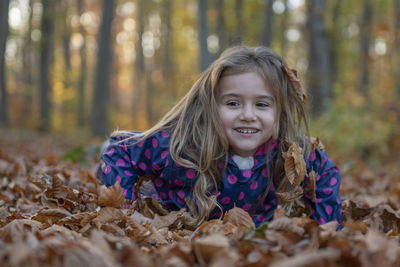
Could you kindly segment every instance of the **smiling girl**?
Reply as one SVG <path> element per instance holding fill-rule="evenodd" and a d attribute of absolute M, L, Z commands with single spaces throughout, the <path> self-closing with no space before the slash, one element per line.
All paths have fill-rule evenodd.
<path fill-rule="evenodd" d="M 341 202 L 339 194 L 340 176 L 337 168 L 328 158 L 326 153 L 318 148 L 312 150 L 305 112 L 305 96 L 300 86 L 295 71 L 289 69 L 283 59 L 273 51 L 265 47 L 238 46 L 227 50 L 206 70 L 202 73 L 189 92 L 152 128 L 142 133 L 134 132 L 114 132 L 102 157 L 102 182 L 109 187 L 119 181 L 127 199 L 135 200 L 135 184 L 138 178 L 144 175 L 152 175 L 154 185 L 153 194 L 167 210 L 178 210 L 184 207 L 188 208 L 187 200 L 193 200 L 199 225 L 204 220 L 218 217 L 234 207 L 239 207 L 249 212 L 256 225 L 272 219 L 279 202 L 294 208 L 294 204 L 304 207 L 303 212 L 322 224 L 333 220 L 340 222 L 341 214 Z M 285 166 L 285 155 L 293 144 L 299 144 L 301 164 L 305 166 L 305 171 L 297 174 L 297 186 Z M 298 196 L 294 198 L 281 197 L 295 194 Z"/>

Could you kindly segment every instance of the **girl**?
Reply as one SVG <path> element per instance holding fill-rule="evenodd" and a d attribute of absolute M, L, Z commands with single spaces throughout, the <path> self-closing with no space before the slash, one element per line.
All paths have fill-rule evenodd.
<path fill-rule="evenodd" d="M 290 70 L 283 59 L 269 48 L 238 46 L 227 50 L 206 70 L 202 73 L 189 92 L 155 126 L 143 133 L 117 132 L 109 139 L 110 143 L 103 154 L 102 179 L 106 186 L 110 186 L 119 181 L 127 198 L 133 200 L 135 196 L 135 184 L 138 177 L 149 174 L 153 176 L 154 194 L 166 209 L 175 210 L 190 206 L 189 200 L 193 200 L 198 224 L 207 219 L 220 217 L 222 213 L 236 206 L 248 211 L 257 225 L 272 218 L 279 201 L 288 213 L 297 214 L 306 213 L 321 224 L 334 220 L 340 222 L 341 212 L 341 201 L 339 195 L 340 176 L 337 168 L 328 158 L 326 153 L 319 149 L 312 149 L 305 112 L 305 98 L 294 70 Z M 297 173 L 290 173 L 289 155 L 297 148 L 300 154 L 300 161 L 293 158 Z"/>

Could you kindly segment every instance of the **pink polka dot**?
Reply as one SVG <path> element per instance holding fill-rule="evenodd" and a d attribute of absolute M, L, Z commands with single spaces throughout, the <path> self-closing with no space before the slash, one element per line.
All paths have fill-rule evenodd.
<path fill-rule="evenodd" d="M 165 193 L 161 192 L 160 191 L 159 196 L 162 197 L 160 198 L 164 200 L 167 199 L 167 195 Z"/>
<path fill-rule="evenodd" d="M 254 159 L 254 165 L 257 165 L 258 164 L 258 160 L 256 159 Z"/>
<path fill-rule="evenodd" d="M 332 188 L 324 188 L 323 190 L 324 194 L 328 195 L 332 193 Z"/>
<path fill-rule="evenodd" d="M 166 168 L 169 164 L 169 162 L 167 158 L 165 165 Z"/>
<path fill-rule="evenodd" d="M 174 183 L 179 186 L 183 186 L 185 184 L 180 180 L 176 179 L 175 178 Z"/>
<path fill-rule="evenodd" d="M 321 175 L 317 175 L 316 180 L 317 181 L 319 181 L 321 177 L 319 176 Z"/>
<path fill-rule="evenodd" d="M 130 162 L 130 157 L 127 155 L 124 156 L 124 157 L 127 162 Z"/>
<path fill-rule="evenodd" d="M 113 154 L 115 150 L 114 148 L 111 148 L 107 153 L 107 154 L 110 158 Z"/>
<path fill-rule="evenodd" d="M 320 167 L 321 167 L 326 163 L 327 159 L 326 157 L 322 159 L 321 162 Z"/>
<path fill-rule="evenodd" d="M 226 204 L 230 203 L 230 201 L 231 201 L 229 197 L 225 197 L 221 199 L 221 203 Z"/>
<path fill-rule="evenodd" d="M 141 141 L 137 143 L 138 148 L 139 147 L 142 147 L 144 143 L 145 142 Z"/>
<path fill-rule="evenodd" d="M 244 197 L 244 193 L 242 192 L 241 191 L 238 197 L 238 200 L 242 200 Z"/>
<path fill-rule="evenodd" d="M 310 161 L 314 161 L 316 158 L 316 153 L 314 152 L 312 153 L 311 153 L 308 159 Z"/>
<path fill-rule="evenodd" d="M 322 198 L 316 198 L 316 202 L 315 200 L 316 203 L 321 203 L 322 202 Z"/>
<path fill-rule="evenodd" d="M 121 177 L 120 176 L 116 176 L 115 181 L 116 182 L 122 183 L 121 182 Z"/>
<path fill-rule="evenodd" d="M 185 203 L 181 198 L 177 198 L 177 202 L 182 205 L 186 204 Z"/>
<path fill-rule="evenodd" d="M 274 191 L 275 189 L 274 183 L 272 182 L 271 181 L 270 190 L 270 191 Z"/>
<path fill-rule="evenodd" d="M 222 211 L 219 211 L 215 213 L 215 217 L 220 217 L 222 213 L 220 212 Z"/>
<path fill-rule="evenodd" d="M 189 179 L 193 179 L 195 176 L 195 171 L 192 169 L 190 169 L 186 171 L 186 175 Z"/>
<path fill-rule="evenodd" d="M 258 215 L 260 216 L 257 216 L 257 220 L 260 222 L 263 222 L 266 218 L 266 217 L 262 215 Z"/>
<path fill-rule="evenodd" d="M 152 158 L 151 157 L 151 154 L 149 149 L 146 149 L 144 155 L 145 153 L 145 157 L 148 159 Z"/>
<path fill-rule="evenodd" d="M 153 170 L 157 170 L 156 171 L 160 170 L 160 168 L 157 164 L 153 163 L 152 166 Z"/>
<path fill-rule="evenodd" d="M 124 195 L 125 197 L 127 194 L 127 189 L 123 188 L 122 191 L 122 192 Z"/>
<path fill-rule="evenodd" d="M 163 180 L 159 178 L 156 178 L 155 180 L 155 184 L 157 187 L 161 187 L 163 184 Z"/>
<path fill-rule="evenodd" d="M 247 203 L 248 204 L 244 204 L 242 208 L 242 209 L 246 211 L 250 210 L 251 206 L 251 204 Z"/>
<path fill-rule="evenodd" d="M 185 192 L 182 190 L 181 190 L 177 192 L 178 197 L 182 199 L 184 199 L 185 195 Z"/>
<path fill-rule="evenodd" d="M 264 168 L 262 171 L 262 176 L 266 178 L 268 177 L 268 172 L 267 168 Z"/>
<path fill-rule="evenodd" d="M 136 164 L 136 162 L 135 161 L 131 161 L 132 166 L 135 168 L 137 167 Z"/>
<path fill-rule="evenodd" d="M 164 130 L 163 129 L 161 133 L 162 137 L 166 138 L 170 136 L 169 132 Z"/>
<path fill-rule="evenodd" d="M 258 185 L 258 182 L 257 181 L 253 181 L 250 186 L 251 189 L 253 190 L 257 189 Z"/>
<path fill-rule="evenodd" d="M 163 159 L 168 155 L 168 151 L 166 150 L 165 150 L 161 152 L 161 158 Z"/>
<path fill-rule="evenodd" d="M 252 171 L 250 170 L 244 170 L 243 172 L 243 176 L 247 178 L 250 178 L 252 174 Z"/>
<path fill-rule="evenodd" d="M 133 191 L 132 190 L 131 198 L 132 200 L 136 200 L 135 192 Z"/>
<path fill-rule="evenodd" d="M 338 180 L 337 179 L 333 177 L 333 178 L 330 179 L 330 185 L 333 186 L 337 184 Z"/>
<path fill-rule="evenodd" d="M 175 164 L 177 167 L 181 167 L 181 165 L 177 162 L 175 162 Z"/>
<path fill-rule="evenodd" d="M 125 166 L 125 161 L 121 159 L 118 159 L 116 162 L 116 166 L 120 166 L 118 167 L 122 166 Z"/>
<path fill-rule="evenodd" d="M 111 171 L 111 167 L 107 165 L 106 166 L 104 172 L 105 174 L 109 174 Z"/>
<path fill-rule="evenodd" d="M 255 154 L 255 156 L 265 155 L 265 148 L 266 148 L 265 144 L 264 144 L 260 146 L 257 150 Z"/>
<path fill-rule="evenodd" d="M 268 203 L 265 207 L 265 211 L 266 211 L 270 210 L 272 206 L 269 204 Z"/>
<path fill-rule="evenodd" d="M 235 175 L 231 174 L 229 175 L 228 175 L 227 179 L 230 184 L 235 184 L 237 181 L 237 177 Z"/>
<path fill-rule="evenodd" d="M 330 215 L 332 212 L 333 208 L 329 205 L 325 207 L 325 210 L 328 215 Z"/>
<path fill-rule="evenodd" d="M 126 170 L 125 169 L 124 174 L 128 176 L 133 176 L 133 175 L 130 171 Z"/>
<path fill-rule="evenodd" d="M 146 164 L 142 162 L 141 161 L 138 165 L 141 170 L 145 171 L 147 168 Z"/>
<path fill-rule="evenodd" d="M 320 224 L 325 224 L 325 219 L 321 217 L 321 219 L 320 217 L 318 221 L 319 223 Z"/>
<path fill-rule="evenodd" d="M 173 199 L 173 192 L 171 189 L 168 193 L 170 199 Z"/>
<path fill-rule="evenodd" d="M 341 204 L 339 203 L 341 202 L 339 198 L 336 198 L 336 199 L 337 204 Z"/>
<path fill-rule="evenodd" d="M 158 140 L 155 138 L 153 138 L 152 141 L 152 145 L 155 149 L 158 145 Z"/>

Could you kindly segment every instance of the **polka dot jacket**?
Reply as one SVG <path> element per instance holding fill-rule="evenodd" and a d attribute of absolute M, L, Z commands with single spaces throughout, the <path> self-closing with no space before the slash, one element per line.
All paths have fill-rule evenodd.
<path fill-rule="evenodd" d="M 135 144 L 131 141 L 119 142 L 123 137 L 112 137 L 102 156 L 103 161 L 101 175 L 102 183 L 109 187 L 119 181 L 127 199 L 135 200 L 135 183 L 138 177 L 148 174 L 154 174 L 153 190 L 143 193 L 158 199 L 167 210 L 178 210 L 183 207 L 187 208 L 183 198 L 188 196 L 193 199 L 193 188 L 197 178 L 196 170 L 181 166 L 173 161 L 169 151 L 170 132 L 164 130 L 154 134 L 145 140 Z M 224 212 L 236 206 L 249 212 L 257 226 L 262 222 L 271 220 L 278 203 L 275 186 L 272 182 L 265 200 L 260 205 L 259 201 L 268 184 L 269 174 L 266 167 L 265 144 L 257 150 L 254 156 L 254 166 L 250 169 L 240 170 L 229 154 L 228 163 L 224 175 L 223 183 L 214 193 Z M 304 196 L 312 208 L 311 218 L 316 220 L 321 224 L 331 221 L 340 221 L 341 215 L 341 202 L 339 194 L 340 176 L 338 169 L 328 158 L 325 152 L 317 149 L 306 161 L 307 173 L 313 170 L 317 173 L 316 184 L 316 200 L 313 204 L 309 195 Z M 278 144 L 274 142 L 269 145 L 272 157 L 276 157 Z M 220 210 L 216 209 L 211 213 L 211 218 L 217 218 L 221 216 Z M 222 173 L 225 164 L 221 161 L 220 168 Z"/>

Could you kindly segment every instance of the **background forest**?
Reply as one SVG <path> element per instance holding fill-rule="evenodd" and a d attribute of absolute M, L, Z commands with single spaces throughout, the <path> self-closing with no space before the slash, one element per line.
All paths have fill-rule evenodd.
<path fill-rule="evenodd" d="M 291 68 L 297 69 L 308 95 L 312 135 L 319 137 L 338 160 L 348 162 L 351 157 L 374 163 L 399 160 L 400 146 L 400 0 L 230 0 L 103 0 L 1 0 L 0 6 L 0 120 L 3 135 L 6 129 L 25 129 L 78 137 L 99 136 L 104 139 L 114 129 L 144 130 L 153 124 L 188 91 L 198 75 L 227 47 L 237 44 L 269 46 L 284 57 Z"/>

